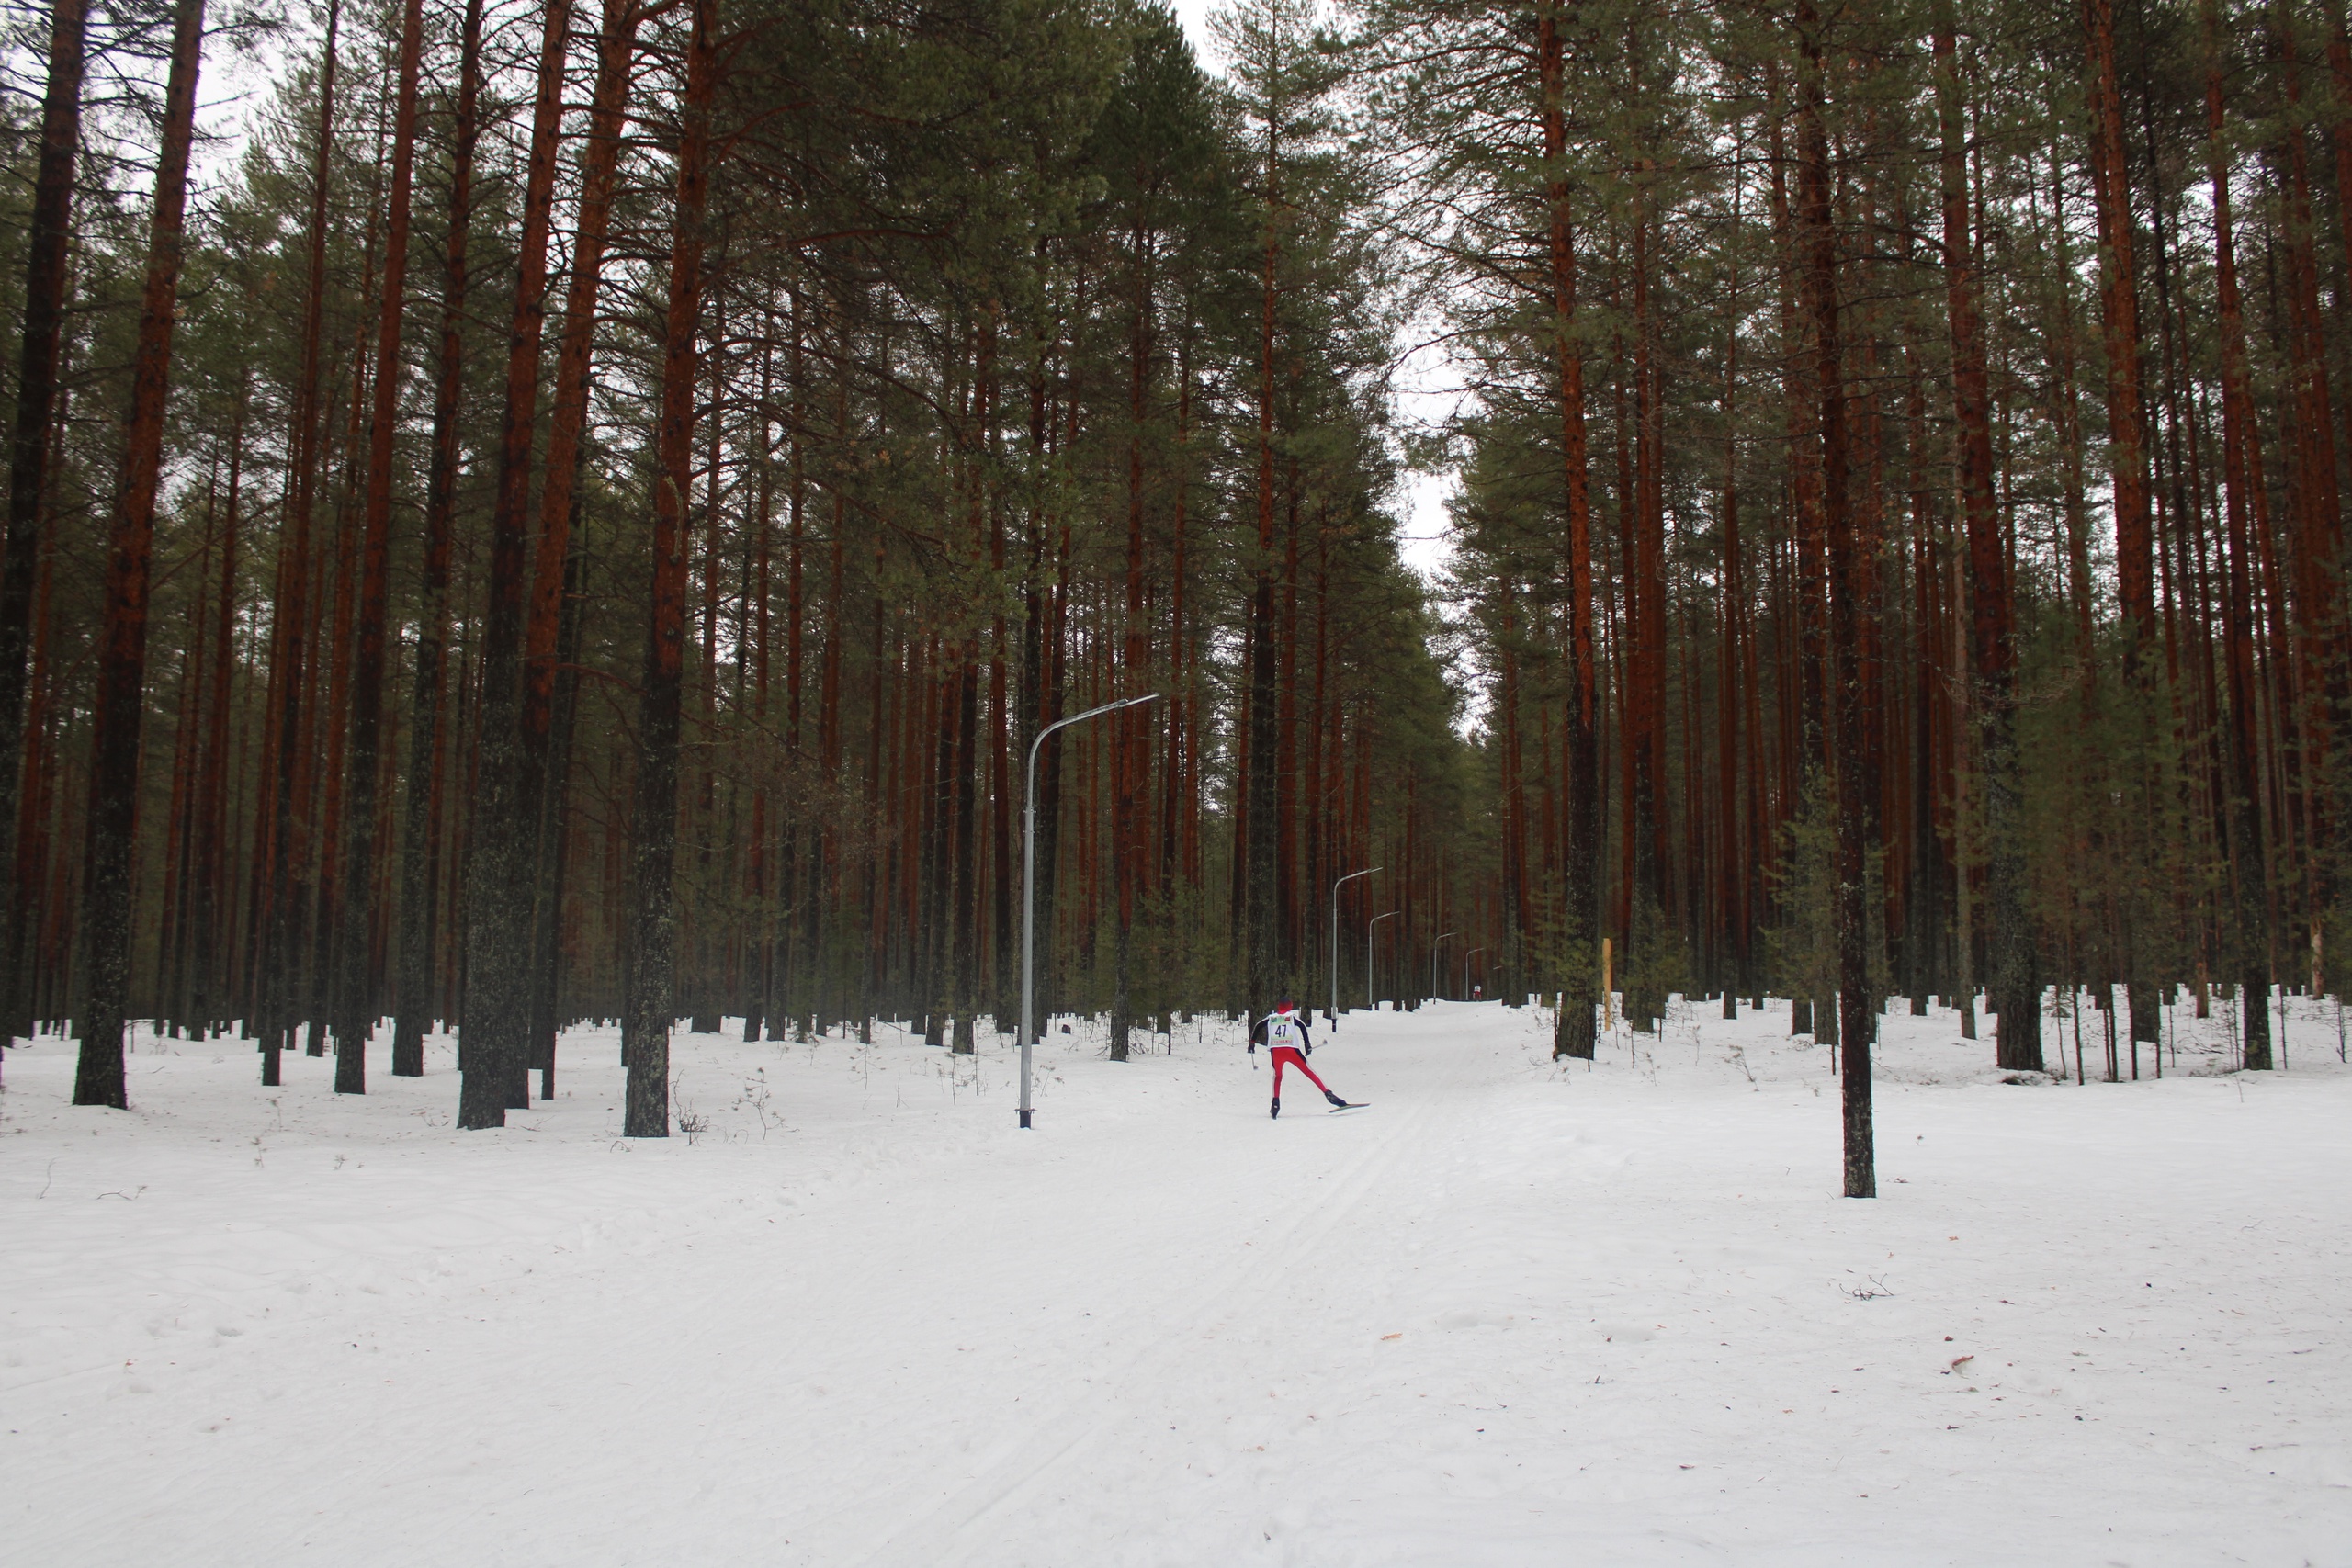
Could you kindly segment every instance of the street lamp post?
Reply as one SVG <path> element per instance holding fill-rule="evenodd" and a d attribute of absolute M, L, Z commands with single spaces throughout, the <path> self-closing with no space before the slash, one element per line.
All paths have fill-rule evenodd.
<path fill-rule="evenodd" d="M 1470 988 L 1469 975 L 1470 960 L 1480 953 L 1490 950 L 1484 946 L 1471 950 L 1465 953 L 1463 961 L 1464 977 L 1462 987 L 1464 997 L 1468 997 Z"/>
<path fill-rule="evenodd" d="M 1376 866 L 1343 875 L 1333 884 L 1330 918 L 1331 925 L 1331 956 L 1329 1023 L 1336 1030 L 1339 993 L 1338 977 L 1339 963 L 1339 889 L 1345 882 L 1371 874 L 1385 868 Z"/>
<path fill-rule="evenodd" d="M 1393 910 L 1373 918 L 1367 924 L 1366 954 L 1367 1010 L 1376 1010 L 1376 998 L 1374 995 L 1374 942 L 1375 929 L 1380 920 L 1396 917 L 1402 910 Z"/>
<path fill-rule="evenodd" d="M 1432 945 L 1430 990 L 1431 999 L 1437 999 L 1438 987 L 1438 957 L 1442 942 L 1457 932 L 1451 931 L 1439 935 L 1433 942 Z"/>
<path fill-rule="evenodd" d="M 1038 732 L 1028 750 L 1024 800 L 1023 898 L 1022 953 L 1022 1007 L 1021 1010 L 1019 1128 L 1032 1128 L 1032 1054 L 1034 1040 L 1034 887 L 1035 829 L 1035 773 L 1038 750 L 1046 738 L 1059 729 L 1110 712 L 1155 701 L 1159 694 L 1148 694 L 1104 704 L 1046 726 Z"/>

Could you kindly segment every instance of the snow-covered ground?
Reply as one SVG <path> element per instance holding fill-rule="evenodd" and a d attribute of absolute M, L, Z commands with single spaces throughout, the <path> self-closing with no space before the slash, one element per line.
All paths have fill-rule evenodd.
<path fill-rule="evenodd" d="M 1082 1027 L 1043 1049 L 1036 1130 L 1016 1131 L 1010 1051 L 957 1060 L 899 1036 L 786 1046 L 680 1036 L 675 1101 L 695 1136 L 622 1141 L 612 1035 L 567 1034 L 558 1098 L 492 1133 L 457 1133 L 452 1052 L 436 1039 L 424 1080 L 392 1079 L 379 1053 L 364 1101 L 333 1096 L 327 1062 L 289 1056 L 284 1088 L 263 1091 L 246 1049 L 142 1041 L 127 1114 L 70 1108 L 70 1047 L 52 1040 L 8 1055 L 0 1137 L 0 1558 L 19 1564 L 2196 1564 L 2352 1565 L 2351 1092 L 2331 1010 L 2297 1019 L 2288 1073 L 2221 1076 L 2222 1023 L 2181 1020 L 2176 1076 L 2117 1087 L 2001 1083 L 1950 1015 L 1888 1019 L 1878 1098 L 1881 1200 L 1838 1199 L 1837 1095 L 1824 1049 L 1788 1040 L 1785 1003 L 1734 1023 L 1679 1003 L 1657 1039 L 1612 1034 L 1594 1068 L 1551 1063 L 1541 1013 L 1456 1004 L 1346 1019 L 1314 1065 L 1370 1111 L 1329 1116 L 1302 1084 L 1269 1123 L 1266 1077 L 1220 1028 L 1180 1029 L 1173 1052 L 1112 1065 Z"/>

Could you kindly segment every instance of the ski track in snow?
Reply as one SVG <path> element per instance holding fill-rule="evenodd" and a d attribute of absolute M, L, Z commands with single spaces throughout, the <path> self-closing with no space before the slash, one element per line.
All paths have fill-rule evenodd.
<path fill-rule="evenodd" d="M 2331 1010 L 2297 1001 L 2288 1073 L 2225 1076 L 2224 1021 L 2179 1018 L 2164 1082 L 2006 1085 L 1949 1013 L 1885 1019 L 1878 1093 L 1879 1201 L 1838 1200 L 1837 1092 L 1825 1049 L 1788 1038 L 1786 1003 L 1725 1023 L 1712 1005 L 1676 1003 L 1657 1037 L 1611 1032 L 1592 1069 L 1548 1058 L 1548 1015 L 1484 1004 L 1346 1017 L 1314 1065 L 1367 1112 L 1330 1117 L 1302 1084 L 1282 1121 L 1265 1118 L 1270 1079 L 1211 1019 L 1113 1065 L 1086 1024 L 1041 1046 L 1036 1131 L 1015 1130 L 1012 1050 L 955 1059 L 882 1027 L 874 1046 L 678 1036 L 673 1100 L 695 1136 L 623 1141 L 612 1032 L 567 1032 L 556 1098 L 491 1133 L 458 1134 L 451 1042 L 434 1037 L 424 1080 L 391 1079 L 379 1044 L 365 1100 L 333 1096 L 329 1061 L 288 1055 L 283 1089 L 260 1090 L 249 1046 L 140 1040 L 128 1114 L 70 1108 L 71 1046 L 50 1039 L 8 1054 L 0 1129 L 0 1542 L 22 1564 L 766 1564 L 1152 1568 L 1218 1564 L 2352 1564 L 2352 1349 L 2345 1337 L 2352 1089 Z"/>

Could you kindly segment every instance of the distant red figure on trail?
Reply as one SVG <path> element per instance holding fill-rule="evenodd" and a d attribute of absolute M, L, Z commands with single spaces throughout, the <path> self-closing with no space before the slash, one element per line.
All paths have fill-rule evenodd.
<path fill-rule="evenodd" d="M 1278 1118 L 1281 1111 L 1281 1086 L 1285 1067 L 1295 1067 L 1319 1089 L 1334 1110 L 1351 1109 L 1351 1104 L 1329 1089 L 1307 1064 L 1306 1059 L 1312 1050 L 1306 1017 L 1295 1011 L 1293 1002 L 1286 998 L 1278 1003 L 1274 1012 L 1258 1021 L 1252 1027 L 1249 1050 L 1253 1055 L 1261 1044 L 1267 1046 L 1274 1072 L 1273 1091 L 1269 1116 Z"/>

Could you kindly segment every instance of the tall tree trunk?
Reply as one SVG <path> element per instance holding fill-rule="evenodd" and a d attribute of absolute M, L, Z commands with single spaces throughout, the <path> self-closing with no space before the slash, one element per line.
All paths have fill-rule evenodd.
<path fill-rule="evenodd" d="M 467 0 L 460 35 L 460 65 L 454 129 L 438 359 L 424 522 L 424 525 L 400 895 L 399 976 L 391 1071 L 397 1076 L 423 1075 L 423 1032 L 432 1003 L 438 931 L 439 780 L 443 748 L 451 546 L 457 478 L 461 457 L 458 415 L 464 372 L 463 326 L 468 288 L 468 253 L 472 209 L 471 179 L 477 135 L 482 0 Z"/>
<path fill-rule="evenodd" d="M 318 630 L 328 677 L 313 768 L 320 794 L 315 892 L 304 950 L 305 1015 L 311 1019 L 306 1055 L 323 1057 L 331 1030 L 343 1039 L 342 999 L 338 997 L 349 840 L 346 760 L 356 731 L 354 688 L 360 581 L 366 551 L 367 428 L 370 385 L 381 379 L 369 344 L 381 317 L 368 309 L 378 282 L 378 245 L 384 230 L 387 112 L 393 96 L 390 79 L 379 86 L 369 192 L 362 238 L 344 433 L 334 453 L 338 475 L 334 523 L 332 610 Z M 356 1055 L 350 1063 L 338 1063 L 340 1091 L 356 1091 L 340 1074 L 363 1066 L 364 1058 Z M 363 889 L 359 908 L 363 965 L 369 912 Z"/>
<path fill-rule="evenodd" d="M 571 0 L 551 0 L 547 10 L 523 202 L 514 313 L 507 354 L 504 407 L 491 543 L 490 590 L 482 633 L 482 680 L 479 713 L 479 778 L 467 868 L 468 973 L 461 1044 L 460 1128 L 503 1127 L 505 1110 L 528 1101 L 527 1034 L 536 838 L 525 787 L 526 759 L 518 733 L 524 630 L 526 525 L 547 288 L 548 237 Z"/>
<path fill-rule="evenodd" d="M 1811 0 L 1800 0 L 1795 18 L 1804 57 L 1798 118 L 1801 222 L 1807 303 L 1813 321 L 1820 412 L 1822 494 L 1830 606 L 1830 640 L 1838 705 L 1834 912 L 1838 957 L 1845 1196 L 1860 1199 L 1876 1196 L 1871 1069 L 1875 1012 L 1870 995 L 1866 894 L 1870 818 L 1863 799 L 1876 785 L 1877 759 L 1869 755 L 1860 658 L 1862 605 L 1848 482 L 1849 456 L 1831 164 L 1825 117 L 1826 77 L 1820 20 Z"/>
<path fill-rule="evenodd" d="M 1498 994 L 1516 1007 L 1526 989 L 1522 977 L 1521 946 L 1526 925 L 1526 858 L 1528 847 L 1522 735 L 1521 633 L 1516 562 L 1505 561 L 1499 586 L 1500 677 L 1496 696 L 1501 779 L 1500 931 Z M 1318 703 L 1321 684 L 1321 650 L 1329 625 L 1327 573 L 1319 583 L 1318 606 Z M 1337 773 L 1338 759 L 1335 753 L 1332 771 Z"/>
<path fill-rule="evenodd" d="M 2250 601 L 2248 513 L 2251 490 L 2260 483 L 2261 453 L 2253 401 L 2235 254 L 2222 90 L 2222 36 L 2217 0 L 2204 0 L 2201 7 L 2206 59 L 2207 161 L 2212 197 L 2217 314 L 2221 343 L 2223 441 L 2224 514 L 2228 553 L 2222 609 L 2228 706 L 2229 800 L 2224 818 L 2231 835 L 2235 898 L 2233 934 L 2225 951 L 2234 959 L 2234 977 L 2247 1004 L 2244 1009 L 2241 1061 L 2248 1070 L 2267 1070 L 2273 1065 L 2269 1010 L 2271 949 L 2267 853 L 2262 818 L 2254 650 L 2256 630 Z"/>
<path fill-rule="evenodd" d="M 1126 531 L 1125 570 L 1123 674 L 1116 694 L 1126 698 L 1140 694 L 1146 680 L 1149 633 L 1144 611 L 1144 443 L 1153 340 L 1152 288 L 1152 234 L 1139 222 L 1132 237 L 1135 284 L 1129 333 L 1129 424 L 1126 457 Z M 1113 860 L 1116 906 L 1109 1048 L 1112 1060 L 1128 1060 L 1131 1025 L 1130 955 L 1136 892 L 1143 859 L 1141 805 L 1148 737 L 1148 719 L 1139 710 L 1114 715 L 1115 742 Z"/>
<path fill-rule="evenodd" d="M 1723 989 L 1722 1016 L 1727 1020 L 1737 1018 L 1737 992 L 1748 976 L 1747 862 L 1739 833 L 1739 791 L 1742 713 L 1740 641 L 1747 593 L 1740 528 L 1736 417 L 1740 276 L 1736 258 L 1727 277 L 1722 408 L 1724 432 L 1718 641 L 1718 744 L 1716 782 L 1716 913 L 1725 951 L 1713 974 Z M 1735 174 L 1733 217 L 1736 227 L 1741 220 L 1744 186 Z"/>
<path fill-rule="evenodd" d="M 1965 120 L 1949 0 L 1938 11 L 1934 44 L 1941 141 L 1941 195 L 1947 315 L 1951 344 L 1958 486 L 1967 543 L 1971 615 L 1969 705 L 1975 718 L 1984 805 L 1991 1001 L 1997 1013 L 1996 1060 L 2003 1068 L 2028 1071 L 2042 1070 L 2040 994 L 2030 917 L 2026 907 L 2022 823 L 2014 729 L 2016 655 L 2008 556 L 1995 504 L 1988 392 L 1974 243 L 1969 220 Z"/>
<path fill-rule="evenodd" d="M 1908 391 L 1906 412 L 1914 649 L 1909 713 L 1908 763 L 1909 854 L 1905 904 L 1903 982 L 1909 996 L 1912 1016 L 1928 1016 L 1929 993 L 1942 991 L 1939 960 L 1943 940 L 1942 858 L 1938 834 L 1937 717 L 1941 666 L 1938 654 L 1941 616 L 1936 589 L 1940 571 L 1929 492 L 1926 390 L 1917 345 L 1906 345 Z"/>
<path fill-rule="evenodd" d="M 252 1010 L 258 1021 L 265 1087 L 280 1083 L 279 1057 L 297 1019 L 298 933 L 301 929 L 298 890 L 307 852 L 309 748 L 304 741 L 311 572 L 311 535 L 322 434 L 321 387 L 328 209 L 332 171 L 340 0 L 331 0 L 321 60 L 319 118 L 313 153 L 301 355 L 290 436 L 291 472 L 287 476 L 287 515 L 282 522 L 273 609 L 268 728 L 265 740 L 261 877 Z"/>
<path fill-rule="evenodd" d="M 563 964 L 562 919 L 570 851 L 571 760 L 576 727 L 579 660 L 584 615 L 585 539 L 577 521 L 577 502 L 570 551 L 560 570 L 564 589 L 556 656 L 560 668 L 552 698 L 546 774 L 533 827 L 537 849 L 537 903 L 534 917 L 530 1033 L 531 1065 L 541 1072 L 540 1099 L 554 1096 L 556 1044 L 561 1023 Z"/>
<path fill-rule="evenodd" d="M 2333 759 L 2352 719 L 2352 691 L 2347 691 L 2340 576 L 2343 569 L 2342 518 L 2334 421 L 2317 277 L 2316 246 L 2297 26 L 2287 0 L 2272 0 L 2272 27 L 2280 56 L 2283 106 L 2278 132 L 2286 181 L 2283 232 L 2289 310 L 2285 337 L 2294 410 L 2290 482 L 2285 490 L 2295 512 L 2296 592 L 2306 646 L 2307 697 L 2313 708 L 2306 723 L 2305 775 L 2313 793 L 2307 892 L 2311 983 L 2315 993 L 2324 988 L 2323 931 L 2335 911 L 2338 823 L 2346 818 L 2352 781 L 2334 777 Z"/>
<path fill-rule="evenodd" d="M 1277 835 L 1278 760 L 1277 667 L 1274 596 L 1276 338 L 1280 244 L 1280 113 L 1269 107 L 1263 162 L 1265 180 L 1257 405 L 1256 547 L 1252 560 L 1246 662 L 1246 752 L 1239 784 L 1244 854 L 1236 856 L 1236 874 L 1244 882 L 1244 1008 L 1251 1018 L 1271 1010 L 1280 978 L 1277 970 L 1277 883 L 1281 847 Z"/>
<path fill-rule="evenodd" d="M 370 964 L 378 875 L 376 790 L 379 773 L 381 714 L 387 676 L 385 642 L 391 478 L 401 380 L 401 355 L 422 37 L 422 0 L 407 0 L 402 15 L 392 141 L 392 163 L 366 494 L 346 782 L 348 833 L 335 980 L 336 1093 L 364 1093 L 366 1048 L 380 997 Z"/>
<path fill-rule="evenodd" d="M 769 736 L 773 658 L 775 444 L 775 335 L 773 312 L 761 313 L 758 400 L 752 423 L 754 502 L 751 542 L 752 563 L 746 588 L 745 660 L 751 668 L 751 720 L 755 732 Z M 776 987 L 780 904 L 789 900 L 796 852 L 790 835 L 776 835 L 769 822 L 772 781 L 763 771 L 755 771 L 752 789 L 750 839 L 745 891 L 752 924 L 752 976 L 747 990 L 742 1040 L 749 1044 L 762 1039 L 781 1001 Z M 798 685 L 802 649 L 800 626 L 802 542 L 796 496 L 787 528 L 786 573 L 788 595 L 787 682 L 792 690 L 781 750 L 786 766 L 797 766 L 800 746 Z"/>
<path fill-rule="evenodd" d="M 1632 883 L 1624 986 L 1626 1016 L 1635 1030 L 1653 1033 L 1665 1010 L 1674 921 L 1669 895 L 1670 811 L 1667 804 L 1665 695 L 1667 661 L 1665 531 L 1662 487 L 1662 414 L 1656 361 L 1657 325 L 1651 312 L 1652 230 L 1649 209 L 1650 160 L 1636 163 L 1631 251 L 1634 447 L 1633 488 L 1625 501 L 1631 543 L 1626 592 L 1626 721 L 1623 739 L 1629 760 Z M 1630 90 L 1639 97 L 1638 78 Z"/>
<path fill-rule="evenodd" d="M 52 0 L 47 79 L 29 226 L 24 321 L 10 463 L 5 541 L 0 541 L 0 889 L 14 889 L 18 808 L 22 785 L 32 606 L 52 425 L 56 417 L 67 284 L 74 168 L 79 141 L 87 0 Z M 0 897 L 0 1045 L 32 1026 L 28 966 L 16 962 L 32 906 Z"/>
<path fill-rule="evenodd" d="M 989 976 L 994 1033 L 1011 1034 L 1018 1015 L 1017 979 L 1011 958 L 1018 944 L 1014 910 L 1013 806 L 1015 772 L 1006 656 L 1011 634 L 1001 611 L 992 617 L 989 644 L 988 707 L 990 791 L 989 855 L 993 899 L 990 923 L 994 937 Z M 998 581 L 1008 581 L 1008 543 L 1003 500 L 992 479 L 988 507 L 990 567 Z M 989 470 L 992 477 L 1002 472 L 1002 451 L 995 421 L 993 387 L 990 417 L 985 428 Z M 796 678 L 794 704 L 797 714 L 797 685 Z"/>
<path fill-rule="evenodd" d="M 829 615 L 819 672 L 819 776 L 829 785 L 838 784 L 842 775 L 843 749 L 842 718 L 843 656 L 849 613 L 844 592 L 845 553 L 842 497 L 835 485 L 831 500 L 826 599 Z M 801 909 L 799 945 L 808 968 L 820 977 L 829 975 L 820 919 L 829 899 L 841 899 L 833 858 L 839 839 L 827 826 L 820 825 L 810 852 L 811 871 L 817 880 Z M 794 451 L 796 492 L 800 485 L 806 443 L 797 435 Z M 836 393 L 836 430 L 839 426 L 842 394 Z M 804 421 L 795 418 L 796 433 L 804 428 Z M 796 342 L 796 367 L 803 357 Z M 862 996 L 858 1003 L 862 1010 L 871 999 Z M 796 387 L 802 381 L 802 373 L 796 368 Z"/>
<path fill-rule="evenodd" d="M 542 1070 L 542 1095 L 552 1093 L 557 926 L 567 781 L 556 769 L 569 765 L 570 748 L 554 740 L 561 642 L 568 628 L 577 635 L 577 556 L 571 545 L 600 286 L 629 77 L 642 11 L 637 0 L 605 0 L 600 35 L 562 336 L 559 349 L 537 545 L 528 593 L 520 714 L 516 808 L 531 838 L 527 864 L 517 868 L 527 881 L 516 902 L 529 905 L 533 934 L 528 970 L 532 1009 L 525 1024 L 524 1058 Z"/>
<path fill-rule="evenodd" d="M 973 1055 L 977 1049 L 976 1014 L 979 982 L 981 861 L 978 798 L 982 781 L 979 728 L 981 664 L 978 655 L 976 625 L 959 637 L 956 750 L 953 985 L 955 1028 L 952 1049 L 957 1055 Z M 985 303 L 976 336 L 968 441 L 968 560 L 978 570 L 989 565 L 988 518 L 991 503 L 996 333 L 996 308 L 993 302 Z"/>
<path fill-rule="evenodd" d="M 2114 0 L 2085 0 L 2091 115 L 2089 158 L 2098 229 L 2103 332 L 2107 354 L 2109 452 L 2116 536 L 2117 582 L 2124 631 L 2123 658 L 2130 737 L 2120 784 L 2127 806 L 2117 826 L 2129 873 L 2116 882 L 2124 977 L 2133 1009 L 2133 1039 L 2153 1038 L 2153 996 L 2145 971 L 2153 910 L 2142 880 L 2150 853 L 2154 772 L 2142 758 L 2153 750 L 2156 697 L 2154 518 L 2136 283 L 2135 238 L 2114 37 Z"/>
<path fill-rule="evenodd" d="M 120 486 L 115 504 L 106 581 L 106 612 L 97 660 L 87 815 L 87 869 L 80 920 L 81 1043 L 74 1093 L 74 1104 L 127 1107 L 123 1055 L 130 964 L 133 857 L 152 555 L 184 236 L 183 221 L 203 26 L 204 0 L 178 0 L 151 223 Z"/>
<path fill-rule="evenodd" d="M 49 883 L 51 806 L 60 790 L 52 761 L 58 750 L 53 716 L 57 704 L 51 656 L 59 529 L 52 507 L 43 506 L 30 637 L 23 788 L 17 802 L 17 840 L 21 847 L 12 894 L 17 908 L 28 914 L 15 929 L 16 950 L 0 955 L 25 976 L 27 1002 L 34 1020 L 51 1015 L 41 1010 L 64 976 L 45 962 L 54 955 L 50 939 L 59 910 L 43 897 Z M 59 423 L 62 427 L 71 394 L 61 390 Z"/>
<path fill-rule="evenodd" d="M 1565 164 L 1565 54 L 1559 4 L 1555 0 L 1538 12 L 1538 46 L 1548 222 L 1547 255 L 1566 522 L 1567 713 L 1566 726 L 1567 816 L 1562 898 L 1562 993 L 1555 1021 L 1555 1055 L 1590 1060 L 1596 1052 L 1600 1005 L 1599 883 L 1600 854 L 1600 761 L 1589 491 L 1582 348 L 1577 314 L 1577 265 L 1569 188 Z"/>
<path fill-rule="evenodd" d="M 203 533 L 197 561 L 197 586 L 189 599 L 182 641 L 170 775 L 170 793 L 164 834 L 164 880 L 152 992 L 154 997 L 155 1029 L 159 1037 L 171 1035 L 186 1018 L 185 968 L 187 906 L 193 854 L 190 831 L 203 721 L 202 700 L 211 560 L 219 514 L 219 466 L 217 453 L 208 464 Z"/>
<path fill-rule="evenodd" d="M 233 992 L 226 983 L 229 959 L 235 950 L 223 926 L 234 906 L 228 872 L 235 863 L 227 840 L 230 833 L 228 764 L 231 749 L 230 707 L 234 666 L 243 446 L 248 389 L 241 376 L 230 434 L 230 465 L 222 543 L 221 593 L 216 604 L 206 732 L 194 817 L 196 856 L 190 920 L 193 949 L 190 1012 L 194 1020 L 208 1030 L 220 1021 Z"/>
<path fill-rule="evenodd" d="M 633 956 L 623 1045 L 628 1073 L 623 1132 L 629 1137 L 667 1136 L 668 1045 L 673 1015 L 677 938 L 673 873 L 675 857 L 688 526 L 704 248 L 704 216 L 709 162 L 709 108 L 715 79 L 714 0 L 693 0 L 676 175 L 661 392 L 651 573 L 639 729 L 639 759 L 633 817 L 630 947 Z"/>

